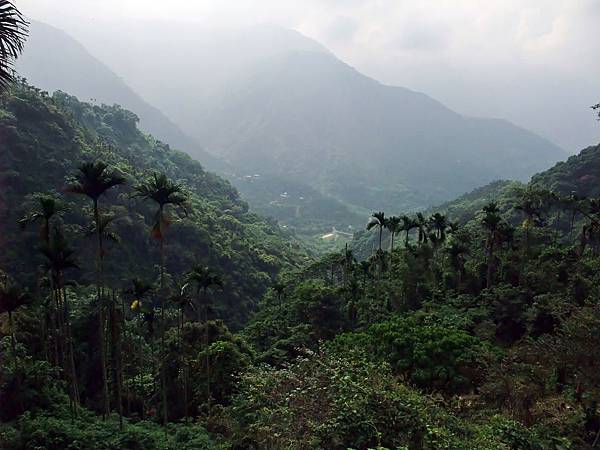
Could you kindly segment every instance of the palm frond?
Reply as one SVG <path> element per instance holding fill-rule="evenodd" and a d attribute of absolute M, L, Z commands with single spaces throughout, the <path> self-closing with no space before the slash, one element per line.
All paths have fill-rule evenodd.
<path fill-rule="evenodd" d="M 28 33 L 28 23 L 20 12 L 14 5 L 12 1 L 6 0 L 0 0 L 0 90 L 6 89 L 10 83 L 14 82 L 14 71 L 13 67 L 14 61 L 21 53 Z"/>

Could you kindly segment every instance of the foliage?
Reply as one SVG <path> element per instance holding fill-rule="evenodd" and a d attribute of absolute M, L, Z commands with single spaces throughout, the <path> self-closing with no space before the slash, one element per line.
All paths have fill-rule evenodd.
<path fill-rule="evenodd" d="M 66 407 L 59 407 L 52 415 L 25 413 L 13 427 L 7 426 L 0 428 L 0 445 L 7 450 L 61 450 L 65 449 L 76 450 L 168 450 L 179 449 L 183 450 L 210 449 L 216 448 L 202 427 L 190 423 L 178 424 L 170 424 L 166 430 L 154 423 L 146 421 L 126 423 L 123 430 L 119 430 L 117 418 L 113 417 L 104 421 L 88 411 L 79 410 L 76 417 L 71 417 Z"/>

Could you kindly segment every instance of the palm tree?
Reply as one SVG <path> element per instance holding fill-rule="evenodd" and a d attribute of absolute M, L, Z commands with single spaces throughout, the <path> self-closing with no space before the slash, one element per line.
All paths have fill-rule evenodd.
<path fill-rule="evenodd" d="M 392 216 L 387 219 L 386 223 L 386 227 L 391 235 L 390 250 L 390 254 L 393 255 L 394 245 L 394 239 L 395 235 L 399 233 L 402 230 L 401 225 L 402 221 L 401 217 L 396 216 Z"/>
<path fill-rule="evenodd" d="M 377 212 L 373 213 L 370 219 L 367 224 L 366 229 L 370 231 L 373 227 L 377 227 L 379 230 L 379 250 L 383 249 L 382 248 L 382 232 L 386 225 L 386 220 L 384 212 Z"/>
<path fill-rule="evenodd" d="M 427 243 L 428 239 L 428 221 L 421 212 L 417 213 L 414 222 L 416 226 L 414 227 L 418 229 L 418 240 L 419 244 Z"/>
<path fill-rule="evenodd" d="M 51 225 L 54 218 L 63 214 L 67 209 L 65 203 L 54 195 L 41 193 L 32 195 L 36 203 L 31 210 L 18 221 L 21 228 L 25 229 L 28 224 L 34 223 L 40 221 L 40 226 L 39 231 L 40 245 L 47 247 L 50 245 L 50 238 L 52 231 Z M 48 328 L 46 322 L 49 316 L 50 327 L 53 331 L 54 363 L 57 368 L 59 364 L 59 345 L 56 326 L 59 322 L 58 316 L 59 310 L 53 310 L 52 301 L 49 305 L 45 303 L 43 304 L 47 310 L 44 319 L 44 329 Z M 51 298 L 54 294 L 53 276 L 48 277 L 51 296 Z"/>
<path fill-rule="evenodd" d="M 577 214 L 581 212 L 581 205 L 585 198 L 578 195 L 573 191 L 570 195 L 564 198 L 566 208 L 570 209 L 571 211 L 570 219 L 569 224 L 569 233 L 573 232 L 574 225 Z"/>
<path fill-rule="evenodd" d="M 579 253 L 580 257 L 583 254 L 588 243 L 591 244 L 594 254 L 598 255 L 598 248 L 600 240 L 600 198 L 598 199 L 590 199 L 587 203 L 587 207 L 580 209 L 581 214 L 585 216 L 589 222 L 583 225 L 580 236 Z"/>
<path fill-rule="evenodd" d="M 79 403 L 79 393 L 74 356 L 73 343 L 70 322 L 70 312 L 68 300 L 65 287 L 65 271 L 71 269 L 80 268 L 74 259 L 75 252 L 68 244 L 61 229 L 59 228 L 54 228 L 54 233 L 48 244 L 41 245 L 40 250 L 46 259 L 46 268 L 50 274 L 52 280 L 53 294 L 58 315 L 58 325 L 61 331 L 62 348 L 67 347 L 68 351 L 68 355 L 67 372 L 70 378 L 69 383 L 71 391 L 71 401 L 76 404 Z"/>
<path fill-rule="evenodd" d="M 359 266 L 360 272 L 362 275 L 363 294 L 366 293 L 366 283 L 367 279 L 370 274 L 371 263 L 367 260 L 364 260 L 359 262 Z"/>
<path fill-rule="evenodd" d="M 334 263 L 331 268 L 332 272 L 332 282 L 333 280 L 333 274 L 334 266 L 337 265 L 342 268 L 343 280 L 344 287 L 348 281 L 348 276 L 356 260 L 352 249 L 348 248 L 348 244 L 346 242 L 345 246 L 344 251 L 338 254 L 336 253 L 332 254 L 331 256 L 334 261 Z"/>
<path fill-rule="evenodd" d="M 153 348 L 152 342 L 154 327 L 153 327 L 155 315 L 154 310 L 146 300 L 147 295 L 152 291 L 152 286 L 144 282 L 138 278 L 134 278 L 131 282 L 131 284 L 124 292 L 130 295 L 132 299 L 130 307 L 132 311 L 139 312 L 141 316 L 140 325 L 146 324 L 150 338 L 150 348 Z M 138 386 L 140 398 L 142 403 L 141 408 L 141 412 L 142 420 L 145 416 L 146 406 L 144 392 L 143 372 L 144 368 L 144 352 L 143 341 L 144 343 L 143 331 L 140 331 L 139 351 L 138 362 L 138 374 L 139 382 Z"/>
<path fill-rule="evenodd" d="M 456 274 L 456 290 L 460 291 L 462 280 L 463 275 L 465 270 L 465 260 L 464 256 L 469 253 L 469 248 L 467 244 L 462 240 L 454 236 L 453 235 L 446 250 L 450 258 L 450 263 Z"/>
<path fill-rule="evenodd" d="M 111 344 L 111 353 L 113 368 L 114 391 L 116 392 L 116 399 L 117 409 L 119 416 L 119 429 L 123 429 L 123 344 L 123 324 L 124 310 L 119 310 L 116 308 L 117 302 L 115 291 L 113 288 L 111 301 L 109 303 L 108 316 Z"/>
<path fill-rule="evenodd" d="M 495 202 L 491 202 L 483 208 L 484 216 L 481 222 L 483 227 L 487 230 L 488 234 L 486 239 L 487 263 L 486 284 L 486 288 L 491 288 L 493 283 L 492 279 L 494 260 L 494 255 L 495 245 L 498 239 L 498 234 L 500 230 L 502 221 L 499 210 Z"/>
<path fill-rule="evenodd" d="M 530 229 L 535 219 L 541 217 L 541 198 L 539 192 L 530 188 L 529 188 L 521 194 L 519 203 L 515 207 L 515 209 L 520 210 L 524 216 L 523 228 L 525 229 L 525 242 L 526 256 L 529 257 L 530 253 Z"/>
<path fill-rule="evenodd" d="M 18 221 L 21 228 L 25 228 L 28 224 L 40 221 L 40 242 L 43 244 L 48 244 L 51 232 L 51 222 L 53 218 L 61 215 L 68 210 L 64 202 L 53 195 L 47 194 L 38 194 L 34 196 L 37 204 L 35 208 L 30 211 Z"/>
<path fill-rule="evenodd" d="M 29 23 L 24 18 L 20 12 L 10 0 L 0 0 L 0 91 L 5 90 L 14 80 L 13 62 L 21 53 L 27 36 Z"/>
<path fill-rule="evenodd" d="M 125 178 L 119 174 L 110 171 L 107 164 L 102 161 L 83 163 L 75 174 L 73 182 L 66 188 L 67 192 L 86 196 L 92 200 L 94 221 L 97 239 L 97 268 L 96 275 L 97 297 L 99 312 L 99 326 L 100 356 L 103 386 L 103 400 L 104 404 L 103 417 L 108 416 L 110 409 L 105 345 L 104 318 L 103 269 L 104 254 L 103 237 L 103 230 L 107 224 L 103 225 L 99 209 L 99 200 L 101 196 L 106 194 L 109 189 L 125 183 Z"/>
<path fill-rule="evenodd" d="M 448 226 L 448 222 L 446 216 L 436 212 L 429 219 L 429 223 L 434 231 L 435 232 L 435 236 L 438 242 L 442 242 L 445 240 L 446 230 Z"/>
<path fill-rule="evenodd" d="M 401 218 L 402 223 L 401 228 L 401 230 L 405 232 L 405 247 L 408 247 L 409 243 L 409 235 L 411 230 L 417 227 L 417 224 L 415 220 L 410 217 L 404 214 Z"/>
<path fill-rule="evenodd" d="M 209 330 L 208 315 L 210 307 L 210 301 L 208 297 L 208 290 L 212 288 L 223 288 L 223 282 L 221 277 L 214 272 L 211 268 L 199 265 L 195 265 L 188 274 L 187 281 L 196 286 L 196 296 L 203 307 L 204 312 L 205 334 L 205 355 L 206 372 L 207 394 L 207 407 L 208 415 L 210 418 L 211 406 L 210 366 L 209 349 Z"/>
<path fill-rule="evenodd" d="M 186 356 L 186 350 L 183 344 L 183 335 L 185 320 L 185 309 L 188 308 L 194 309 L 194 305 L 193 298 L 185 292 L 190 283 L 186 283 L 180 288 L 176 289 L 174 294 L 169 297 L 169 300 L 176 305 L 179 310 L 179 322 L 177 328 L 177 338 L 181 361 L 183 377 L 184 407 L 184 417 L 187 418 L 188 414 L 188 364 Z"/>
<path fill-rule="evenodd" d="M 163 355 L 163 360 L 161 370 L 161 377 L 163 416 L 163 423 L 167 424 L 168 416 L 166 386 L 166 377 L 164 356 L 165 350 L 165 331 L 166 326 L 165 311 L 164 272 L 165 265 L 164 246 L 164 242 L 166 229 L 170 223 L 165 214 L 165 210 L 166 206 L 170 205 L 178 207 L 186 213 L 185 205 L 187 201 L 187 197 L 184 192 L 183 186 L 171 181 L 162 173 L 154 173 L 150 179 L 135 187 L 135 192 L 134 196 L 155 202 L 158 207 L 155 217 L 155 221 L 152 228 L 152 236 L 159 240 L 160 246 L 160 273 L 161 307 L 161 344 Z"/>

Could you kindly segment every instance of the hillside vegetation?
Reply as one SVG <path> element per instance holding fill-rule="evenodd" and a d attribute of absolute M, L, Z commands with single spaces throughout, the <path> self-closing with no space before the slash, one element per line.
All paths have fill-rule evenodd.
<path fill-rule="evenodd" d="M 112 217 L 111 226 L 119 237 L 119 243 L 108 242 L 106 252 L 106 278 L 111 287 L 118 288 L 137 276 L 151 283 L 157 278 L 158 246 L 148 231 L 154 216 L 152 205 L 131 196 L 132 187 L 159 171 L 183 185 L 188 199 L 186 211 L 172 211 L 166 242 L 166 272 L 175 278 L 194 264 L 214 267 L 223 273 L 228 287 L 221 295 L 220 310 L 228 324 L 241 325 L 283 266 L 301 264 L 304 257 L 292 238 L 283 234 L 275 223 L 270 223 L 248 211 L 248 206 L 229 183 L 209 172 L 188 156 L 138 131 L 136 115 L 117 106 L 93 106 L 61 92 L 51 97 L 32 87 L 22 84 L 0 99 L 0 144 L 4 150 L 0 156 L 3 212 L 0 221 L 2 248 L 6 249 L 0 256 L 0 266 L 13 268 L 23 282 L 33 283 L 44 256 L 36 254 L 38 234 L 34 226 L 20 232 L 17 220 L 37 204 L 36 193 L 54 193 L 62 196 L 68 210 L 61 219 L 69 238 L 79 249 L 78 261 L 82 269 L 72 274 L 80 284 L 94 281 L 94 238 L 85 235 L 89 223 L 90 203 L 84 199 L 61 193 L 81 163 L 101 159 L 125 177 L 126 184 L 100 201 L 104 213 Z"/>
<path fill-rule="evenodd" d="M 250 213 L 230 184 L 204 170 L 197 162 L 136 129 L 137 116 L 117 106 L 91 106 L 61 92 L 52 97 L 22 82 L 0 98 L 0 124 L 2 201 L 0 298 L 3 365 L 0 374 L 0 445 L 5 449 L 308 448 L 512 449 L 593 448 L 600 434 L 598 345 L 599 323 L 600 202 L 584 189 L 586 177 L 596 177 L 600 148 L 593 148 L 535 177 L 531 184 L 497 181 L 430 212 L 396 217 L 376 213 L 347 249 L 312 260 L 278 226 Z"/>

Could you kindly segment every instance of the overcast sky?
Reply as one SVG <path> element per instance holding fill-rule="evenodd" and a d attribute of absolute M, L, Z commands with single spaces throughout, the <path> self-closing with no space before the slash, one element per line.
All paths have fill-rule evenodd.
<path fill-rule="evenodd" d="M 203 25 L 236 27 L 265 23 L 272 23 L 294 29 L 321 42 L 343 60 L 367 75 L 387 84 L 398 85 L 424 92 L 463 114 L 504 118 L 547 137 L 572 153 L 583 147 L 600 142 L 600 123 L 595 121 L 589 106 L 600 101 L 600 40 L 597 35 L 600 22 L 600 0 L 265 0 L 70 0 L 17 0 L 18 5 L 28 16 L 62 28 L 86 44 L 84 29 L 100 21 L 161 19 L 198 22 Z"/>

